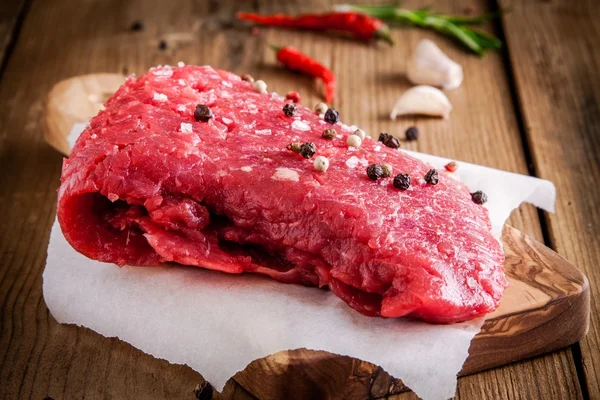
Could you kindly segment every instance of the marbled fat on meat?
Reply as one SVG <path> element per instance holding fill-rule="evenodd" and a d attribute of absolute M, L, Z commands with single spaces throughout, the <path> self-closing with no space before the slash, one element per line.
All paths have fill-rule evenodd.
<path fill-rule="evenodd" d="M 346 140 L 352 129 L 337 122 L 338 137 L 330 140 L 320 137 L 324 129 L 332 126 L 300 104 L 294 118 L 283 114 L 284 99 L 278 95 L 257 93 L 236 75 L 208 67 L 155 67 L 139 78 L 129 78 L 84 131 L 68 159 L 64 161 L 58 208 L 59 223 L 67 240 L 78 251 L 91 258 L 120 265 L 155 266 L 168 261 L 231 273 L 253 272 L 267 275 L 282 282 L 328 287 L 353 308 L 366 315 L 388 317 L 410 316 L 433 322 L 452 322 L 470 319 L 494 310 L 506 285 L 501 246 L 490 233 L 491 225 L 485 208 L 472 202 L 467 187 L 441 170 L 438 185 L 427 185 L 423 179 L 430 167 L 422 162 L 367 138 L 359 149 L 348 147 Z M 413 184 L 406 192 L 393 188 L 392 177 L 373 182 L 367 177 L 366 168 L 370 163 L 390 163 L 395 173 L 409 173 Z M 329 169 L 323 173 L 313 169 L 313 161 L 285 149 L 291 141 L 315 142 L 318 155 L 329 158 Z M 214 117 L 207 122 L 196 122 L 193 116 L 196 104 L 209 105 Z"/>

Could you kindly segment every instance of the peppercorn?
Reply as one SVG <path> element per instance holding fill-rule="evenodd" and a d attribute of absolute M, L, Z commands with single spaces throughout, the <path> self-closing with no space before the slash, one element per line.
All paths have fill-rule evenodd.
<path fill-rule="evenodd" d="M 167 41 L 163 39 L 164 40 L 160 40 L 158 48 L 161 50 L 166 50 L 168 46 Z"/>
<path fill-rule="evenodd" d="M 382 163 L 381 165 L 383 172 L 382 178 L 383 177 L 389 177 L 391 176 L 393 172 L 393 168 L 390 164 L 386 163 Z"/>
<path fill-rule="evenodd" d="M 145 28 L 144 27 L 143 21 L 137 20 L 133 22 L 130 28 L 133 31 L 141 31 Z"/>
<path fill-rule="evenodd" d="M 367 174 L 370 179 L 375 181 L 377 180 L 383 176 L 383 170 L 380 164 L 371 164 L 367 169 Z"/>
<path fill-rule="evenodd" d="M 309 159 L 315 154 L 317 149 L 315 144 L 311 142 L 307 142 L 303 144 L 302 144 L 300 148 L 300 152 L 299 152 L 304 158 Z"/>
<path fill-rule="evenodd" d="M 454 161 L 448 163 L 444 166 L 446 170 L 450 172 L 454 172 L 457 170 L 458 166 L 458 164 Z"/>
<path fill-rule="evenodd" d="M 211 109 L 207 106 L 198 104 L 194 112 L 194 117 L 196 121 L 208 122 L 213 116 Z"/>
<path fill-rule="evenodd" d="M 286 94 L 286 99 L 291 101 L 294 103 L 300 103 L 301 101 L 301 97 L 299 93 L 295 91 L 291 91 Z"/>
<path fill-rule="evenodd" d="M 284 114 L 289 117 L 293 117 L 296 114 L 297 110 L 297 106 L 293 103 L 288 103 L 284 105 L 283 110 Z"/>
<path fill-rule="evenodd" d="M 419 129 L 413 126 L 407 129 L 405 133 L 406 140 L 411 141 L 417 140 L 419 136 Z"/>
<path fill-rule="evenodd" d="M 319 115 L 323 114 L 323 115 L 327 112 L 328 108 L 328 107 L 325 103 L 319 102 L 321 103 L 317 103 L 314 109 L 315 113 Z"/>
<path fill-rule="evenodd" d="M 384 142 L 384 145 L 391 148 L 395 149 L 399 147 L 400 147 L 400 143 L 398 139 L 390 135 L 389 135 Z"/>
<path fill-rule="evenodd" d="M 244 81 L 252 83 L 254 83 L 254 79 L 251 75 L 244 73 L 246 74 L 242 74 L 240 78 Z"/>
<path fill-rule="evenodd" d="M 261 93 L 266 94 L 267 92 L 267 85 L 264 81 L 260 80 L 256 80 L 258 81 L 253 82 L 253 87 L 255 91 Z"/>
<path fill-rule="evenodd" d="M 331 124 L 334 124 L 338 122 L 340 118 L 340 115 L 338 111 L 334 109 L 330 108 L 328 108 L 324 116 L 325 121 Z"/>
<path fill-rule="evenodd" d="M 317 156 L 313 162 L 313 166 L 315 170 L 323 172 L 327 170 L 329 166 L 329 161 L 326 157 L 322 156 Z"/>
<path fill-rule="evenodd" d="M 352 133 L 357 136 L 360 137 L 361 141 L 365 139 L 366 135 L 363 129 L 358 128 Z"/>
<path fill-rule="evenodd" d="M 322 134 L 322 137 L 326 139 L 332 139 L 336 137 L 337 136 L 337 132 L 335 129 L 331 128 L 328 128 L 324 130 Z"/>
<path fill-rule="evenodd" d="M 387 134 L 389 133 L 381 132 L 378 139 L 379 142 L 385 143 L 385 142 L 391 135 Z"/>
<path fill-rule="evenodd" d="M 481 191 L 477 191 L 473 193 L 471 193 L 471 195 L 472 201 L 477 204 L 481 205 L 488 201 L 487 196 L 487 195 Z"/>
<path fill-rule="evenodd" d="M 287 150 L 290 150 L 294 152 L 295 153 L 300 153 L 302 143 L 298 142 L 295 142 L 288 144 L 286 147 Z"/>
<path fill-rule="evenodd" d="M 439 180 L 438 173 L 436 169 L 430 169 L 427 173 L 424 178 L 425 180 L 428 184 L 436 185 L 437 184 Z"/>
<path fill-rule="evenodd" d="M 402 190 L 406 190 L 410 187 L 411 181 L 411 179 L 409 175 L 404 173 L 402 173 L 395 176 L 393 182 L 393 186 L 398 189 Z"/>
<path fill-rule="evenodd" d="M 347 138 L 347 142 L 348 146 L 357 148 L 361 146 L 362 142 L 361 138 L 359 136 L 352 134 Z"/>

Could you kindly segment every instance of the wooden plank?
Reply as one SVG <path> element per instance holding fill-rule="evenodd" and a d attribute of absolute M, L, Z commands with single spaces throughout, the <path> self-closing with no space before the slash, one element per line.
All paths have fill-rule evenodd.
<path fill-rule="evenodd" d="M 27 0 L 16 0 L 14 1 L 8 1 L 0 3 L 0 66 L 5 65 L 5 58 L 7 55 L 7 50 L 16 38 L 20 20 L 24 18 Z"/>
<path fill-rule="evenodd" d="M 558 189 L 557 213 L 546 215 L 550 243 L 558 252 L 586 272 L 593 294 L 591 308 L 591 328 L 586 338 L 580 343 L 583 380 L 590 398 L 600 398 L 600 295 L 600 269 L 597 264 L 600 257 L 600 156 L 600 46 L 600 10 L 596 1 L 572 2 L 559 0 L 550 2 L 503 1 L 502 5 L 513 9 L 503 19 L 514 76 L 527 139 L 530 146 L 536 175 L 553 181 Z"/>
<path fill-rule="evenodd" d="M 186 398 L 202 377 L 188 368 L 169 365 L 146 355 L 119 341 L 103 338 L 88 330 L 58 325 L 49 315 L 41 297 L 41 278 L 49 229 L 53 219 L 55 191 L 60 173 L 60 156 L 42 142 L 42 99 L 53 83 L 73 75 L 96 72 L 142 72 L 152 65 L 180 61 L 211 65 L 241 73 L 246 72 L 265 79 L 272 89 L 282 92 L 293 89 L 300 91 L 309 105 L 321 99 L 311 80 L 294 76 L 275 66 L 273 54 L 263 46 L 265 42 L 294 45 L 331 65 L 339 77 L 338 106 L 346 122 L 363 125 L 371 134 L 383 130 L 399 134 L 410 124 L 417 123 L 423 133 L 421 140 L 405 147 L 518 172 L 527 172 L 501 57 L 495 53 L 481 60 L 456 49 L 450 42 L 421 31 L 404 29 L 393 32 L 399 45 L 393 50 L 374 48 L 344 39 L 314 34 L 264 30 L 262 39 L 248 34 L 248 30 L 232 29 L 231 18 L 235 9 L 253 9 L 253 2 L 166 2 L 132 1 L 80 2 L 69 0 L 49 2 L 35 0 L 0 86 L 0 171 L 9 171 L 0 182 L 0 207 L 7 212 L 0 227 L 0 382 L 0 398 L 42 398 L 48 395 L 58 398 L 92 397 L 137 398 Z M 403 61 L 421 36 L 433 38 L 468 71 L 464 87 L 449 94 L 456 108 L 449 122 L 430 120 L 401 120 L 393 124 L 385 118 L 394 99 L 408 85 L 403 80 Z M 461 379 L 459 383 L 460 398 L 481 398 L 483 393 L 507 394 L 515 398 L 575 398 L 581 396 L 569 350 Z M 511 219 L 512 225 L 536 237 L 541 237 L 536 210 L 524 206 Z M 327 3 L 297 1 L 283 4 L 257 2 L 263 11 L 304 11 L 326 9 Z M 457 11 L 476 2 L 448 2 L 439 7 L 445 11 Z M 129 27 L 135 19 L 144 20 L 144 32 L 130 32 Z M 227 392 L 248 395 L 231 380 Z M 167 50 L 158 50 L 158 41 L 167 39 Z M 425 3 L 409 2 L 406 7 L 416 7 Z M 546 385 L 532 384 L 532 376 Z M 64 24 L 64 15 L 70 15 L 70 24 Z"/>

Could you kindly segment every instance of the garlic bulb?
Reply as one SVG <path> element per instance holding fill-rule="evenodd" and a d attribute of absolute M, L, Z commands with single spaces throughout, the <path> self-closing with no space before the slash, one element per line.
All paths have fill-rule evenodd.
<path fill-rule="evenodd" d="M 461 66 L 452 60 L 440 50 L 438 46 L 432 41 L 427 39 L 423 39 L 418 44 L 412 56 L 409 60 L 407 67 L 407 75 L 409 80 L 416 84 L 436 86 L 441 87 L 445 90 L 451 90 L 459 87 L 463 79 L 463 71 Z"/>
<path fill-rule="evenodd" d="M 444 118 L 448 118 L 453 106 L 443 92 L 436 88 L 430 86 L 420 85 L 410 89 L 400 96 L 396 101 L 390 115 L 391 119 L 395 120 L 398 115 L 412 114 L 416 114 L 434 116 L 439 116 Z"/>

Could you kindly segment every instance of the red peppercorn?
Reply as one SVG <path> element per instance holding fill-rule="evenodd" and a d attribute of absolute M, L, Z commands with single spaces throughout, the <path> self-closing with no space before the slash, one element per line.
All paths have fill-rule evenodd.
<path fill-rule="evenodd" d="M 454 172 L 457 170 L 458 166 L 458 164 L 454 161 L 448 163 L 443 167 L 449 172 Z"/>
<path fill-rule="evenodd" d="M 301 101 L 301 97 L 299 93 L 295 91 L 291 91 L 286 94 L 286 99 L 291 101 L 294 103 L 300 103 Z"/>

